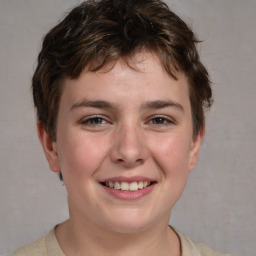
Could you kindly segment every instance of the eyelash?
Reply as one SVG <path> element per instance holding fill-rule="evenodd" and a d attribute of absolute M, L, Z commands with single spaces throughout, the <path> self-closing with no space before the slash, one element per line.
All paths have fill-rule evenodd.
<path fill-rule="evenodd" d="M 95 115 L 84 119 L 82 119 L 80 123 L 83 125 L 94 126 L 92 127 L 97 126 L 103 125 L 109 123 L 105 118 L 99 115 Z M 99 123 L 91 123 L 97 120 L 97 121 L 101 120 L 101 122 Z M 105 123 L 102 123 L 103 122 Z"/>
<path fill-rule="evenodd" d="M 151 124 L 158 126 L 158 125 L 162 126 L 166 126 L 170 125 L 175 124 L 175 121 L 172 119 L 166 117 L 166 116 L 161 115 L 157 115 L 152 117 L 151 117 L 149 121 L 149 123 L 153 123 Z M 160 120 L 163 122 L 161 123 L 154 123 L 154 121 L 156 121 L 157 119 L 158 121 Z"/>
<path fill-rule="evenodd" d="M 106 125 L 111 123 L 106 118 L 101 116 L 102 115 L 94 115 L 83 119 L 79 122 L 83 125 L 85 125 L 91 127 L 97 127 Z M 163 115 L 157 115 L 150 117 L 150 118 L 146 123 L 146 124 L 150 124 L 154 126 L 169 126 L 175 124 L 175 120 L 172 119 Z M 96 124 L 95 122 L 96 120 Z"/>

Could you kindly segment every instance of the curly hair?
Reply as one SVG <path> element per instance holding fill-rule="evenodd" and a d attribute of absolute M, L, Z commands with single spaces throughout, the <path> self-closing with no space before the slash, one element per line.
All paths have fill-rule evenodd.
<path fill-rule="evenodd" d="M 205 107 L 210 107 L 212 100 L 212 93 L 208 73 L 205 67 L 201 62 L 196 46 L 199 41 L 185 22 L 169 9 L 165 3 L 159 0 L 90 0 L 84 2 L 75 8 L 57 25 L 48 32 L 44 38 L 41 51 L 38 57 L 38 63 L 32 79 L 32 91 L 38 120 L 54 141 L 56 138 L 56 123 L 59 105 L 63 87 L 63 83 L 66 78 L 77 79 L 83 70 L 94 71 L 100 70 L 104 65 L 122 58 L 127 61 L 139 51 L 152 51 L 158 55 L 163 66 L 168 74 L 175 79 L 178 71 L 184 73 L 188 79 L 189 87 L 189 94 L 192 112 L 193 128 L 193 136 L 197 135 L 205 123 L 204 111 Z"/>

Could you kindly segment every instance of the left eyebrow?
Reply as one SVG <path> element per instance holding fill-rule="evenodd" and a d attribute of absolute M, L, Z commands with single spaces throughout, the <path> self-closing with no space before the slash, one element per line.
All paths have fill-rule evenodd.
<path fill-rule="evenodd" d="M 148 101 L 142 105 L 142 109 L 160 109 L 165 108 L 172 107 L 176 108 L 181 111 L 184 112 L 184 110 L 183 106 L 176 102 L 169 100 L 158 100 L 154 101 Z"/>
<path fill-rule="evenodd" d="M 72 105 L 70 109 L 70 111 L 71 111 L 78 108 L 83 107 L 88 107 L 102 109 L 112 109 L 117 108 L 114 105 L 109 102 L 102 100 L 87 100 L 85 99 L 81 101 Z"/>

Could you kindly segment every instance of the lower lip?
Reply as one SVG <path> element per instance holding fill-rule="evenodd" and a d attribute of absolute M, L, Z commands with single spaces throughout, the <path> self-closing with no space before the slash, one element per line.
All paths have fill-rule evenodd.
<path fill-rule="evenodd" d="M 136 190 L 138 191 L 127 191 L 119 190 L 105 186 L 102 185 L 105 190 L 106 191 L 113 196 L 119 199 L 126 200 L 136 200 L 141 198 L 145 196 L 150 193 L 153 189 L 155 185 L 156 184 L 153 184 L 149 186 L 142 189 Z"/>

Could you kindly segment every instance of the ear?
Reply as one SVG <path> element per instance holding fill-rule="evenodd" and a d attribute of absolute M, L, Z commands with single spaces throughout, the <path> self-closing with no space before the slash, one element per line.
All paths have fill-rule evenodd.
<path fill-rule="evenodd" d="M 189 172 L 191 172 L 195 167 L 198 159 L 200 147 L 205 133 L 205 126 L 204 124 L 202 128 L 199 132 L 198 135 L 194 138 L 193 139 L 191 146 L 190 152 L 189 167 Z"/>
<path fill-rule="evenodd" d="M 37 123 L 37 130 L 38 136 L 42 146 L 44 152 L 48 162 L 50 169 L 54 172 L 60 172 L 60 168 L 59 159 L 57 151 L 57 146 L 55 141 L 53 141 L 49 134 L 46 132 L 44 128 L 38 120 Z"/>

